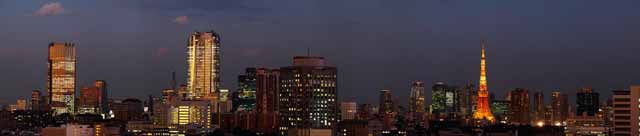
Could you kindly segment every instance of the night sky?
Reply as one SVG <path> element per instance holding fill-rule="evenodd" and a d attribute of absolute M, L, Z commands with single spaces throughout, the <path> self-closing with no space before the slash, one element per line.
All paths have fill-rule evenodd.
<path fill-rule="evenodd" d="M 0 93 L 0 103 L 12 103 L 19 97 L 29 98 L 32 89 L 45 90 L 46 74 L 47 44 L 53 41 L 76 43 L 78 54 L 78 88 L 92 84 L 94 80 L 103 79 L 110 84 L 110 95 L 117 97 L 142 97 L 150 94 L 159 95 L 162 89 L 168 87 L 172 70 L 176 70 L 179 83 L 184 83 L 186 74 L 186 45 L 189 32 L 215 30 L 222 36 L 222 80 L 225 88 L 235 89 L 238 75 L 247 67 L 269 67 L 274 68 L 290 65 L 293 56 L 306 54 L 307 47 L 311 49 L 311 54 L 326 57 L 331 65 L 337 66 L 339 70 L 339 95 L 341 99 L 377 104 L 379 89 L 391 89 L 393 94 L 402 103 L 406 103 L 410 82 L 415 79 L 427 82 L 427 96 L 430 96 L 431 86 L 435 81 L 444 81 L 452 85 L 477 84 L 479 78 L 480 40 L 485 37 L 488 41 L 488 79 L 489 91 L 502 98 L 507 90 L 518 87 L 544 91 L 548 100 L 551 90 L 559 89 L 573 97 L 579 87 L 590 86 L 602 93 L 601 100 L 609 96 L 611 89 L 623 89 L 634 83 L 639 84 L 640 75 L 640 0 L 536 0 L 517 1 L 505 0 L 109 0 L 53 1 L 31 0 L 0 0 Z"/>

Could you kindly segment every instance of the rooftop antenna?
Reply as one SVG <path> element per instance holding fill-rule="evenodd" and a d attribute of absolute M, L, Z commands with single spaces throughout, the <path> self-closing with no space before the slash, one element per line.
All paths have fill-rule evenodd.
<path fill-rule="evenodd" d="M 307 56 L 311 56 L 310 53 L 310 48 L 307 48 Z"/>

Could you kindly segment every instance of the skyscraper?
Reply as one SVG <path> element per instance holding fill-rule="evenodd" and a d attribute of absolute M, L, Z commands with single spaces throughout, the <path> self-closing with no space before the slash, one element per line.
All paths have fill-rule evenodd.
<path fill-rule="evenodd" d="M 474 114 L 474 119 L 480 120 L 484 120 L 485 119 L 490 121 L 494 121 L 494 118 L 491 111 L 488 98 L 489 90 L 488 92 L 487 82 L 486 63 L 485 50 L 486 40 L 482 40 L 481 47 L 482 45 L 481 54 L 480 79 L 478 92 L 477 109 L 475 113 Z"/>
<path fill-rule="evenodd" d="M 41 97 L 42 95 L 40 91 L 38 90 L 34 90 L 32 91 L 31 100 L 31 110 L 35 111 L 39 111 L 43 109 Z"/>
<path fill-rule="evenodd" d="M 409 98 L 409 111 L 412 112 L 425 112 L 425 106 L 424 83 L 421 81 L 414 81 L 411 86 L 411 90 Z"/>
<path fill-rule="evenodd" d="M 293 66 L 282 67 L 280 72 L 281 84 L 279 109 L 280 113 L 280 132 L 284 135 L 290 130 L 299 130 L 318 129 L 331 131 L 336 124 L 338 111 L 337 68 L 326 65 L 323 57 L 309 56 L 294 56 Z"/>
<path fill-rule="evenodd" d="M 76 78 L 76 51 L 75 47 L 73 43 L 50 43 L 48 50 L 49 54 L 48 57 L 48 77 L 47 88 L 49 93 L 50 99 L 50 106 L 56 115 L 64 113 L 73 113 L 75 110 L 75 102 Z"/>
<path fill-rule="evenodd" d="M 390 90 L 381 90 L 380 93 L 380 98 L 379 102 L 380 102 L 378 113 L 382 115 L 395 112 L 395 104 L 393 98 L 392 98 Z"/>
<path fill-rule="evenodd" d="M 462 88 L 458 94 L 459 96 L 459 103 L 460 115 L 465 117 L 466 118 L 471 117 L 472 113 L 473 105 L 474 102 L 475 104 L 473 97 L 477 95 L 474 90 L 475 87 L 471 84 L 468 84 Z"/>
<path fill-rule="evenodd" d="M 99 114 L 101 110 L 101 106 L 99 102 L 99 99 L 101 99 L 101 95 L 100 90 L 96 87 L 82 87 L 80 91 L 80 96 L 78 106 L 78 113 L 81 114 Z"/>
<path fill-rule="evenodd" d="M 521 88 L 517 88 L 512 91 L 511 90 L 510 103 L 511 101 L 510 108 L 510 121 L 515 124 L 525 125 L 530 123 L 530 117 L 529 119 L 530 111 L 529 97 L 528 90 L 526 89 Z"/>
<path fill-rule="evenodd" d="M 245 73 L 244 75 L 239 75 L 238 78 L 238 97 L 237 95 L 239 101 L 234 102 L 233 104 L 238 106 L 236 106 L 236 110 L 239 111 L 251 111 L 254 109 L 256 102 L 256 93 L 257 89 L 256 82 L 256 72 L 257 72 L 256 68 L 246 68 Z"/>
<path fill-rule="evenodd" d="M 278 69 L 258 68 L 256 72 L 256 108 L 258 117 L 257 118 L 258 132 L 268 135 L 273 134 L 274 136 L 277 132 L 278 126 L 278 113 L 279 103 L 280 77 L 280 73 Z"/>
<path fill-rule="evenodd" d="M 220 36 L 213 31 L 208 32 L 196 32 L 192 33 L 189 40 L 187 61 L 188 61 L 187 95 L 187 99 L 209 100 L 214 101 L 217 99 L 216 93 L 220 87 L 220 66 L 221 62 L 220 47 Z"/>
<path fill-rule="evenodd" d="M 433 116 L 434 118 L 441 119 L 454 119 L 456 116 L 457 111 L 458 113 L 458 109 L 457 88 L 446 85 L 444 82 L 437 82 L 433 85 L 432 90 L 432 98 L 430 108 L 430 112 Z"/>
<path fill-rule="evenodd" d="M 96 80 L 95 82 L 95 86 L 100 94 L 100 96 L 98 100 L 98 105 L 100 109 L 101 114 L 107 115 L 109 111 L 108 100 L 108 90 L 107 86 L 108 86 L 105 80 Z"/>
<path fill-rule="evenodd" d="M 552 123 L 555 125 L 560 126 L 558 125 L 563 125 L 566 123 L 568 112 L 568 95 L 559 91 L 553 91 L 552 94 L 551 104 L 552 108 Z"/>
<path fill-rule="evenodd" d="M 533 122 L 534 124 L 532 125 L 536 125 L 537 123 L 544 122 L 545 116 L 545 110 L 544 97 L 543 92 L 539 91 L 535 91 L 534 94 L 534 103 Z"/>
<path fill-rule="evenodd" d="M 582 89 L 578 91 L 576 101 L 576 115 L 581 117 L 584 113 L 588 116 L 595 116 L 598 111 L 599 107 L 599 93 L 595 92 L 594 92 L 592 88 L 582 88 Z"/>

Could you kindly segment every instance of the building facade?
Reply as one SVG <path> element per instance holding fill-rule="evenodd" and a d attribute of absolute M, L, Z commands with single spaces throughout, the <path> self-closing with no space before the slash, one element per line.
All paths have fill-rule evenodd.
<path fill-rule="evenodd" d="M 582 88 L 582 89 L 578 91 L 576 99 L 576 116 L 583 116 L 581 115 L 585 114 L 588 116 L 595 116 L 598 111 L 599 107 L 599 93 L 595 92 L 592 88 Z"/>
<path fill-rule="evenodd" d="M 220 47 L 220 36 L 211 30 L 210 32 L 195 32 L 190 35 L 189 43 L 187 46 L 187 60 L 188 64 L 187 87 L 187 99 L 208 100 L 215 101 L 217 96 L 216 94 L 220 86 L 220 66 L 221 62 Z"/>
<path fill-rule="evenodd" d="M 293 66 L 285 67 L 281 68 L 280 75 L 281 80 L 279 104 L 280 118 L 280 130 L 281 134 L 286 134 L 289 129 L 303 130 L 314 129 L 333 129 L 336 124 L 338 111 L 337 68 L 326 65 L 323 57 L 307 56 L 298 56 L 294 57 Z"/>
<path fill-rule="evenodd" d="M 511 91 L 510 102 L 510 121 L 512 124 L 525 125 L 529 124 L 530 122 L 530 107 L 529 94 L 527 89 L 521 88 L 517 88 Z"/>
<path fill-rule="evenodd" d="M 411 85 L 411 91 L 409 97 L 409 112 L 417 112 L 421 113 L 425 112 L 426 101 L 424 93 L 425 93 L 424 84 L 422 81 L 413 81 Z"/>
<path fill-rule="evenodd" d="M 640 85 L 632 85 L 629 90 L 617 90 L 613 91 L 613 111 L 614 109 L 613 118 L 613 135 L 627 135 L 632 136 L 639 135 L 640 131 L 640 109 L 637 107 L 640 107 Z"/>
<path fill-rule="evenodd" d="M 69 113 L 73 113 L 75 110 L 75 99 L 76 81 L 77 83 L 76 75 L 76 64 L 77 62 L 75 45 L 72 43 L 50 43 L 48 50 L 49 53 L 48 58 L 48 80 L 47 85 L 48 93 L 50 97 L 48 102 L 55 113 L 56 114 Z"/>

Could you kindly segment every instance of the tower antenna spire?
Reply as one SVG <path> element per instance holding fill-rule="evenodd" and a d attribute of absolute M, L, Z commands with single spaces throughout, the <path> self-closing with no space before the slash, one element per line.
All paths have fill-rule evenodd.
<path fill-rule="evenodd" d="M 310 53 L 311 52 L 310 49 L 311 48 L 307 48 L 307 56 L 311 56 Z"/>

